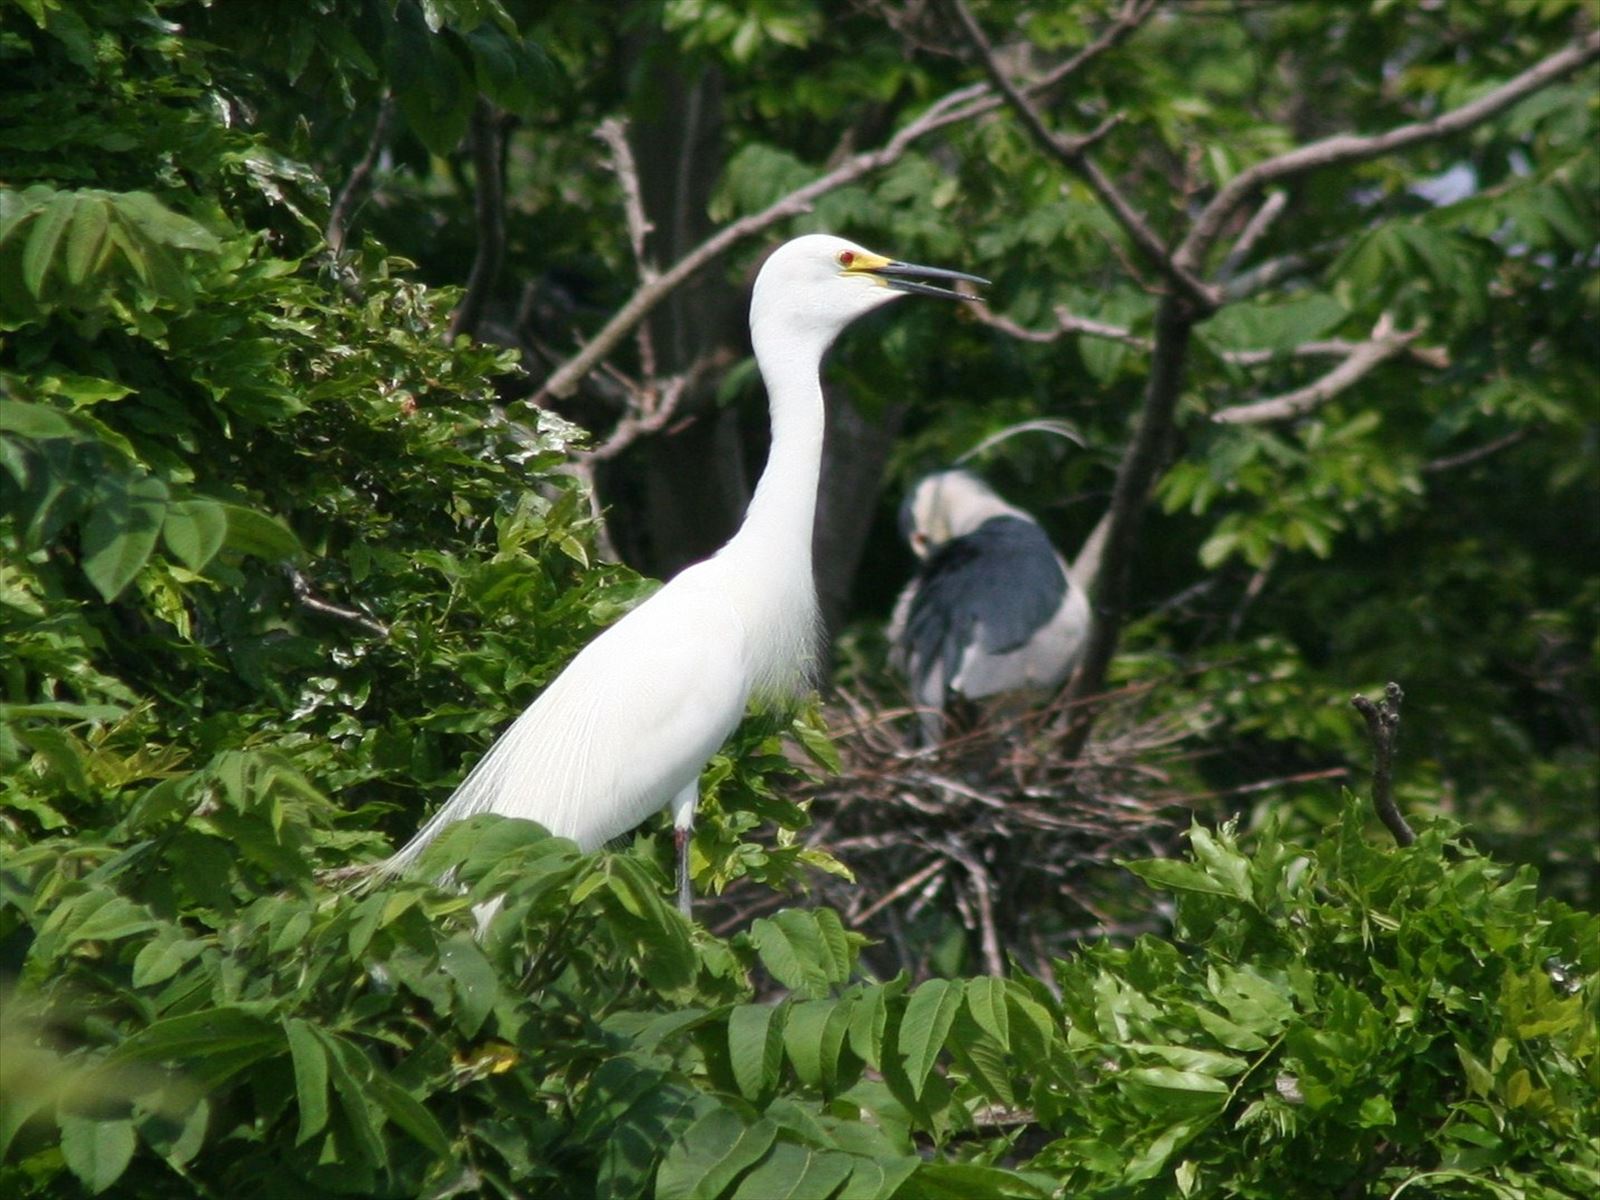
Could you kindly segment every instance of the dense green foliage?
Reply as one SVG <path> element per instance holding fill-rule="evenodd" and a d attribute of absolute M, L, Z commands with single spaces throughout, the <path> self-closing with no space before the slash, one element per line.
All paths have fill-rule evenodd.
<path fill-rule="evenodd" d="M 1260 253 L 1305 263 L 1202 325 L 1119 674 L 1172 714 L 1203 710 L 1218 745 L 1174 782 L 1197 791 L 1362 755 L 1343 697 L 1394 676 L 1410 693 L 1402 799 L 1471 819 L 1426 818 L 1408 850 L 1369 845 L 1361 807 L 1328 791 L 1273 789 L 1247 833 L 1194 825 L 1188 858 L 1131 863 L 1130 911 L 1175 901 L 1170 937 L 1084 947 L 1044 977 L 875 979 L 858 969 L 859 938 L 829 909 L 784 909 L 718 937 L 666 904 L 668 845 L 648 826 L 629 849 L 588 857 L 526 825 L 477 819 L 430 850 L 469 890 L 360 878 L 580 645 L 653 586 L 595 554 L 597 528 L 580 481 L 559 469 L 585 435 L 551 409 L 527 404 L 539 358 L 444 334 L 476 236 L 463 136 L 480 97 L 520 123 L 506 163 L 515 203 L 503 271 L 572 319 L 504 339 L 565 345 L 629 293 L 630 250 L 591 129 L 601 115 L 651 110 L 667 69 L 719 79 L 721 160 L 688 202 L 722 221 L 751 212 L 972 76 L 958 58 L 916 51 L 929 30 L 799 1 L 610 9 L 437 0 L 260 7 L 171 0 L 0 0 L 0 1189 L 11 1195 L 897 1196 L 1584 1196 L 1600 1190 L 1600 920 L 1564 902 L 1592 903 L 1597 531 L 1552 516 L 1595 504 L 1596 172 L 1593 74 L 1559 82 L 1463 139 L 1305 180 Z M 1588 9 L 1553 0 L 1420 18 L 1410 5 L 1285 5 L 1235 22 L 1176 6 L 1083 86 L 1081 116 L 1135 112 L 1143 135 L 1102 149 L 1158 228 L 1180 219 L 1173 176 L 1200 190 L 1299 140 L 1475 96 L 1570 37 Z M 1145 337 L 1153 305 L 1102 207 L 1002 119 L 962 126 L 792 220 L 997 276 L 996 310 L 1045 329 L 1056 304 Z M 1072 416 L 1092 448 L 1063 464 L 1051 443 L 1012 442 L 1008 483 L 1070 538 L 1093 522 L 1061 495 L 1103 492 L 1148 365 L 1135 344 L 1081 335 L 1038 344 L 912 310 L 843 346 L 833 377 L 870 414 L 922 393 L 891 471 L 947 460 L 993 426 L 1043 413 Z M 833 861 L 800 845 L 783 717 L 758 717 L 712 763 L 694 861 L 699 888 L 788 885 Z M 1222 425 L 1201 417 L 1305 382 L 1293 351 L 1311 339 L 1363 339 L 1384 313 L 1450 362 L 1398 359 L 1296 423 Z M 379 191 L 339 254 L 327 247 L 331 199 L 362 157 L 383 94 L 399 113 Z M 982 19 L 1064 57 L 1113 6 L 991 5 Z M 1474 193 L 1434 205 L 1418 184 L 1465 163 Z M 503 891 L 506 914 L 478 941 L 469 906 Z M 786 729 L 825 761 L 830 751 L 805 719 Z M 616 400 L 598 388 L 571 410 L 591 420 Z M 737 368 L 712 389 L 723 402 L 748 391 Z M 883 580 L 862 585 L 861 612 L 883 603 Z M 649 488 L 617 482 L 620 511 Z"/>

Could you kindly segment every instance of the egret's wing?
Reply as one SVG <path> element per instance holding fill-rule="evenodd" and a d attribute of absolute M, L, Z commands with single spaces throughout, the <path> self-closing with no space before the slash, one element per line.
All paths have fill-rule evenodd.
<path fill-rule="evenodd" d="M 1020 648 L 1058 613 L 1069 586 L 1058 556 L 1043 531 L 1029 520 L 1008 516 L 990 519 L 973 532 L 946 542 L 933 551 L 920 572 L 904 625 L 902 639 L 919 699 L 926 683 L 936 677 L 942 682 L 956 678 L 970 649 L 997 656 Z"/>
<path fill-rule="evenodd" d="M 401 870 L 448 824 L 486 811 L 533 820 L 591 850 L 638 824 L 691 783 L 741 718 L 749 692 L 747 633 L 727 602 L 712 588 L 698 585 L 687 571 L 588 645 L 500 737 L 448 801 L 388 865 Z"/>

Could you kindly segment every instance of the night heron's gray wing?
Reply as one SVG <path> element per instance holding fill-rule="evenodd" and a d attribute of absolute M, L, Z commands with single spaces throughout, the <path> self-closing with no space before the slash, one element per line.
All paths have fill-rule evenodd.
<path fill-rule="evenodd" d="M 906 613 L 902 640 L 916 695 L 928 703 L 943 702 L 925 694 L 925 684 L 937 679 L 945 688 L 958 678 L 972 656 L 1001 657 L 1021 649 L 1056 617 L 1068 595 L 1068 582 L 1055 550 L 1039 526 L 1029 520 L 1009 516 L 992 518 L 972 532 L 936 547 L 924 563 Z"/>

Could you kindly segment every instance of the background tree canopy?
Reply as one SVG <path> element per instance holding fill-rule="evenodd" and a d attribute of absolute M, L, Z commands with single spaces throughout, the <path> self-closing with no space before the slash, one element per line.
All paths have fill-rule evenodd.
<path fill-rule="evenodd" d="M 1600 1191 L 1598 510 L 1600 183 L 1597 6 L 1589 0 L 1271 3 L 1250 0 L 562 5 L 440 0 L 208 5 L 188 0 L 0 0 L 0 1000 L 0 1184 L 17 1196 L 1325 1196 L 1588 1196 Z M 748 280 L 772 244 L 816 228 L 996 281 L 969 317 L 907 305 L 846 335 L 827 371 L 831 427 L 816 541 L 835 664 L 822 708 L 752 717 L 709 771 L 696 883 L 724 899 L 692 927 L 666 903 L 669 841 L 647 826 L 629 848 L 588 856 L 519 822 L 469 821 L 431 851 L 469 890 L 357 880 L 447 794 L 490 739 L 595 632 L 733 529 L 760 465 L 766 418 L 743 327 Z M 1041 417 L 1070 423 L 1085 443 L 1018 435 L 977 464 L 1007 497 L 1037 513 L 1094 585 L 1098 623 L 1086 670 L 1051 710 L 907 766 L 880 627 L 909 566 L 891 517 L 904 486 L 1001 429 Z M 1408 694 L 1396 791 L 1420 836 L 1391 849 L 1362 804 L 1370 753 L 1348 697 L 1391 678 Z M 469 905 L 505 891 L 505 917 L 478 942 Z"/>

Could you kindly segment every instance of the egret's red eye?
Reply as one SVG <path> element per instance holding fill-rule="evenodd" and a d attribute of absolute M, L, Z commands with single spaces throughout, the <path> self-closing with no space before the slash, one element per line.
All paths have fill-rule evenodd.
<path fill-rule="evenodd" d="M 847 268 L 851 266 L 855 258 L 854 252 L 845 249 L 838 254 L 838 261 L 841 266 Z"/>

